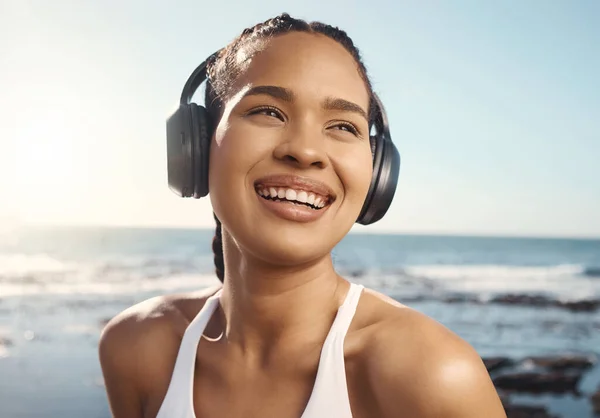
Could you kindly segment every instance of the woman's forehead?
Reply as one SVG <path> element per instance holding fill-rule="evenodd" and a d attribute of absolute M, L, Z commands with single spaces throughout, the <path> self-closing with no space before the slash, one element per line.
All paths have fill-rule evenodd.
<path fill-rule="evenodd" d="M 358 64 L 349 52 L 340 44 L 334 40 L 320 34 L 293 32 L 288 34 L 275 36 L 261 46 L 260 50 L 251 56 L 246 56 L 245 67 L 237 81 L 234 90 L 237 92 L 249 86 L 266 85 L 280 86 L 288 89 L 299 95 L 304 91 L 311 94 L 317 94 L 324 97 L 338 97 L 355 102 L 368 108 L 369 94 L 365 82 L 360 72 Z"/>

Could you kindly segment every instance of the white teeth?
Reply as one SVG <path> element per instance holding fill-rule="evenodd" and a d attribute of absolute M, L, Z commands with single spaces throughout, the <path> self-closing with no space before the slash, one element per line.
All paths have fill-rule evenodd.
<path fill-rule="evenodd" d="M 297 195 L 296 200 L 303 203 L 307 203 L 308 196 L 307 192 L 303 191 L 299 191 Z M 287 199 L 287 194 L 286 197 Z"/>
<path fill-rule="evenodd" d="M 288 200 L 293 201 L 291 200 L 296 200 L 297 194 L 293 189 L 287 189 L 287 190 L 285 193 L 285 198 Z"/>
<path fill-rule="evenodd" d="M 257 193 L 262 196 L 266 197 L 284 199 L 291 201 L 296 201 L 302 203 L 308 204 L 316 208 L 321 208 L 325 206 L 327 198 L 302 190 L 298 191 L 290 188 L 280 188 L 271 187 L 267 188 L 257 188 Z"/>

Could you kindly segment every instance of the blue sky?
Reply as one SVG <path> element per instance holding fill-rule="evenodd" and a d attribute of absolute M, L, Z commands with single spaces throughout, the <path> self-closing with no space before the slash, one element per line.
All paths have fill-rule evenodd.
<path fill-rule="evenodd" d="M 393 137 L 403 157 L 399 187 L 392 208 L 381 222 L 369 227 L 356 226 L 357 231 L 388 232 L 574 236 L 600 236 L 600 25 L 600 2 L 516 1 L 391 2 L 307 1 L 286 6 L 283 2 L 117 1 L 33 1 L 5 0 L 0 7 L 0 197 L 0 222 L 156 226 L 213 226 L 209 199 L 199 201 L 178 199 L 166 186 L 164 121 L 176 105 L 183 83 L 196 65 L 247 27 L 285 11 L 296 17 L 334 24 L 347 31 L 361 51 L 375 87 L 387 108 Z"/>

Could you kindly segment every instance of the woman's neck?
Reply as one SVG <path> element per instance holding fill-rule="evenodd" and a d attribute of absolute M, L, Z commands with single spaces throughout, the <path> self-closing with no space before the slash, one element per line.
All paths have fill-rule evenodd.
<path fill-rule="evenodd" d="M 273 353 L 290 347 L 311 345 L 320 346 L 328 332 L 337 311 L 347 293 L 349 284 L 335 272 L 330 254 L 301 266 L 273 266 L 242 252 L 230 240 L 224 240 L 225 270 L 225 279 L 221 301 L 222 312 L 226 326 L 227 341 L 240 349 L 240 353 L 250 361 L 268 358 Z"/>

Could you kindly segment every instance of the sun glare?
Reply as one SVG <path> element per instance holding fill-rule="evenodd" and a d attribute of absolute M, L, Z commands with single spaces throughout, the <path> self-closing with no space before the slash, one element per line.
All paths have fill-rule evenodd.
<path fill-rule="evenodd" d="M 84 180 L 80 175 L 86 171 L 79 168 L 84 163 L 78 158 L 76 139 L 81 132 L 77 132 L 77 127 L 72 125 L 72 121 L 67 121 L 64 110 L 57 109 L 41 115 L 34 121 L 20 131 L 16 145 L 14 166 L 15 176 L 13 184 L 16 201 L 16 209 L 25 218 L 43 218 L 73 203 L 72 194 Z"/>

